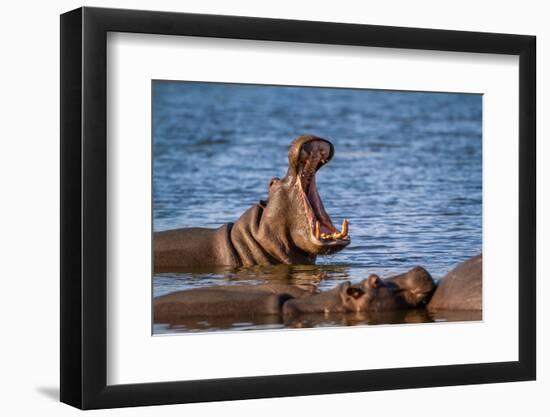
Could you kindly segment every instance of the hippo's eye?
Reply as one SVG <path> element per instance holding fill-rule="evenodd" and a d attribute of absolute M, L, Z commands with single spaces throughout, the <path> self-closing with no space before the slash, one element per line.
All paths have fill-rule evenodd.
<path fill-rule="evenodd" d="M 353 287 L 351 287 L 347 289 L 347 294 L 353 298 L 357 299 L 358 298 L 365 293 L 359 288 Z"/>
<path fill-rule="evenodd" d="M 276 177 L 274 177 L 270 180 L 269 185 L 270 188 L 275 182 L 280 181 L 280 178 Z"/>

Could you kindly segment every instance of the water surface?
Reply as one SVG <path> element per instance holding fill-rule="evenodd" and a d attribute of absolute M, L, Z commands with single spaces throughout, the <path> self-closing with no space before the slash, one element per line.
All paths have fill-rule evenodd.
<path fill-rule="evenodd" d="M 285 266 L 239 270 L 206 270 L 154 275 L 153 296 L 178 290 L 221 284 L 259 283 L 268 280 L 313 284 L 327 290 L 343 280 L 357 281 L 374 272 L 383 277 L 402 272 L 421 264 L 438 280 L 457 263 L 482 252 L 482 95 L 246 85 L 153 81 L 153 219 L 155 231 L 181 227 L 216 227 L 235 220 L 249 207 L 267 196 L 267 186 L 272 176 L 285 176 L 288 146 L 293 138 L 307 133 L 331 139 L 335 147 L 335 157 L 317 173 L 318 189 L 327 211 L 337 226 L 347 217 L 350 222 L 351 245 L 333 257 L 319 257 L 317 266 Z M 313 325 L 337 325 L 338 320 L 312 320 Z M 242 329 L 264 328 L 262 324 L 244 322 Z M 267 323 L 272 326 L 293 326 L 288 323 Z M 206 323 L 203 330 L 221 328 Z"/>

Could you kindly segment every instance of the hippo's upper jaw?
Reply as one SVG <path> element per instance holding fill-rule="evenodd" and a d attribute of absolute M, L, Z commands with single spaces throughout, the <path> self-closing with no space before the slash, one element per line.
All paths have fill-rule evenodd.
<path fill-rule="evenodd" d="M 299 196 L 301 209 L 299 214 L 305 218 L 303 225 L 309 241 L 306 249 L 312 254 L 328 254 L 336 252 L 344 248 L 351 242 L 348 232 L 348 221 L 344 219 L 342 225 L 342 231 L 338 230 L 333 224 L 330 217 L 325 210 L 317 189 L 315 174 L 321 167 L 330 161 L 334 153 L 333 145 L 328 140 L 313 136 L 307 135 L 297 138 L 291 145 L 288 158 L 289 166 L 287 178 L 292 180 Z"/>

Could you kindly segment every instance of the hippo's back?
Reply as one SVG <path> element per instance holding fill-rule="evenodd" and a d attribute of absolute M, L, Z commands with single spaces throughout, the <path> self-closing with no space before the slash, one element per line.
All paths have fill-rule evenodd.
<path fill-rule="evenodd" d="M 431 310 L 482 310 L 482 255 L 478 255 L 460 264 L 441 279 L 433 296 L 427 307 Z"/>
<path fill-rule="evenodd" d="M 210 287 L 179 291 L 158 297 L 153 300 L 154 312 L 154 322 L 159 323 L 172 323 L 190 317 L 253 317 L 259 315 L 280 314 L 283 303 L 292 296 L 285 294 L 279 294 L 268 291 L 248 291 L 228 290 L 221 288 Z"/>
<path fill-rule="evenodd" d="M 168 272 L 177 271 L 183 268 L 207 266 L 240 266 L 239 262 L 229 237 L 233 223 L 228 223 L 217 229 L 197 228 L 186 228 L 157 232 L 153 234 L 154 266 L 154 272 Z"/>

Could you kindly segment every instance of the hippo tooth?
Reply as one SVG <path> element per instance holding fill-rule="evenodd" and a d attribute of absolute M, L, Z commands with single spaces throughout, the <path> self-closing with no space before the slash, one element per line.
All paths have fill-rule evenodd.
<path fill-rule="evenodd" d="M 342 237 L 346 237 L 348 234 L 348 225 L 349 223 L 347 219 L 344 219 L 342 225 L 342 229 L 341 233 Z"/>
<path fill-rule="evenodd" d="M 315 226 L 315 235 L 316 239 L 319 239 L 320 237 L 320 226 L 319 221 L 316 221 Z"/>

